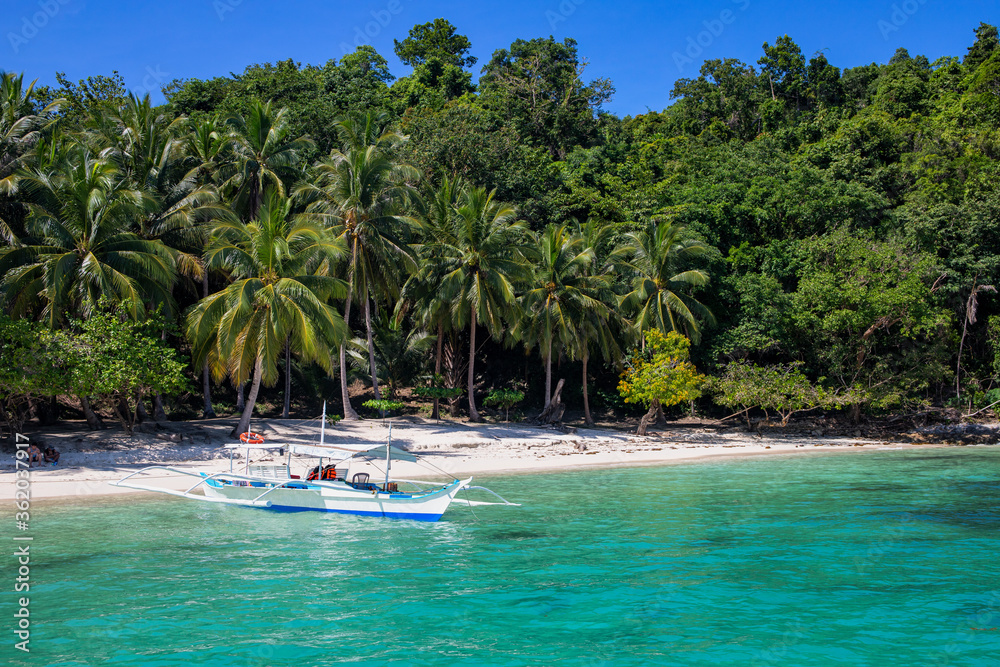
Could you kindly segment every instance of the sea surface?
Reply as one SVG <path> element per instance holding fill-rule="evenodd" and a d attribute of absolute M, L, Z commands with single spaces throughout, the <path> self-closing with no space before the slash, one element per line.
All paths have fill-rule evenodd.
<path fill-rule="evenodd" d="M 32 517 L 31 654 L 14 651 L 11 629 L 3 627 L 0 664 L 53 665 L 448 665 L 1000 665 L 1000 449 L 979 447 L 736 459 L 645 468 L 594 470 L 478 479 L 523 507 L 452 508 L 438 524 L 311 513 L 289 514 L 172 499 L 89 499 L 84 503 L 35 503 Z M 4 581 L 1 616 L 10 627 L 16 596 Z M 9 555 L 2 571 L 14 578 Z"/>

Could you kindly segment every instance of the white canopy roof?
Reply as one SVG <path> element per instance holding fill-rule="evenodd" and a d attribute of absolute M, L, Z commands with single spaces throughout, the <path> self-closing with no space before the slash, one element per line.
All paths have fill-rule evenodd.
<path fill-rule="evenodd" d="M 282 449 L 288 446 L 287 444 L 267 443 L 253 444 L 249 444 L 241 442 L 231 443 L 223 445 L 224 448 L 229 449 L 250 449 L 273 450 Z"/>
<path fill-rule="evenodd" d="M 327 446 L 294 444 L 290 446 L 293 453 L 338 460 L 354 457 L 379 458 L 386 459 L 386 445 L 381 445 L 362 450 L 350 449 L 344 446 Z M 412 462 L 416 461 L 415 455 L 390 445 L 389 452 L 391 460 L 400 460 Z"/>
<path fill-rule="evenodd" d="M 339 460 L 350 457 L 354 455 L 354 451 L 335 446 L 319 445 L 292 444 L 290 446 L 292 453 Z"/>

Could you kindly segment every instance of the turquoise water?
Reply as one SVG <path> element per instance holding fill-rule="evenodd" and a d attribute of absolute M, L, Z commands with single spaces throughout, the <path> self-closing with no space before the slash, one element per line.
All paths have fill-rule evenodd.
<path fill-rule="evenodd" d="M 498 477 L 485 480 L 498 492 L 526 507 L 454 508 L 437 524 L 318 514 L 281 514 L 174 499 L 91 501 L 87 505 L 37 504 L 33 518 L 32 654 L 26 659 L 5 640 L 0 653 L 20 665 L 319 665 L 336 663 L 422 665 L 632 665 L 996 665 L 1000 660 L 1000 451 L 978 448 L 733 460 L 662 467 Z M 4 594 L 2 616 L 9 619 L 14 593 Z"/>

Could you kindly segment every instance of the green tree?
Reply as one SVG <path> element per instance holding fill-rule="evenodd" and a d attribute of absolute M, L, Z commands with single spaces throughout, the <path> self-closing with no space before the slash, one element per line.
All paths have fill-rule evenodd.
<path fill-rule="evenodd" d="M 252 385 L 239 423 L 232 433 L 234 437 L 248 429 L 261 382 L 271 386 L 277 380 L 277 361 L 291 351 L 305 361 L 315 361 L 332 373 L 330 348 L 341 344 L 347 339 L 347 327 L 338 312 L 326 302 L 331 298 L 341 298 L 347 293 L 342 280 L 318 272 L 324 263 L 340 260 L 345 251 L 343 244 L 330 238 L 322 228 L 304 219 L 290 220 L 291 202 L 272 191 L 260 208 L 256 219 L 245 225 L 238 222 L 223 222 L 217 225 L 205 253 L 206 264 L 211 267 L 227 269 L 235 279 L 225 289 L 201 300 L 187 316 L 187 333 L 198 366 L 206 359 L 212 360 L 217 374 L 228 372 L 235 384 L 242 384 L 252 377 Z"/>
<path fill-rule="evenodd" d="M 16 170 L 23 166 L 21 159 L 38 140 L 43 129 L 52 123 L 51 116 L 58 108 L 62 101 L 51 102 L 38 111 L 36 107 L 35 81 L 24 87 L 23 74 L 17 75 L 6 72 L 0 72 L 0 195 L 9 193 L 14 189 L 13 176 Z M 0 212 L 0 225 L 4 224 L 3 220 L 5 216 Z"/>
<path fill-rule="evenodd" d="M 721 123 L 736 136 L 745 141 L 754 139 L 761 130 L 759 107 L 762 100 L 759 80 L 754 68 L 736 59 L 712 59 L 702 65 L 699 78 L 694 80 L 683 78 L 675 82 L 670 98 L 680 99 L 674 112 L 676 118 L 687 132 L 698 135 L 716 123 Z"/>
<path fill-rule="evenodd" d="M 799 47 L 787 34 L 778 38 L 773 46 L 765 42 L 762 47 L 765 55 L 758 60 L 761 70 L 761 76 L 769 90 L 773 100 L 785 100 L 794 104 L 796 111 L 802 110 L 808 98 L 808 86 L 806 62 Z"/>
<path fill-rule="evenodd" d="M 640 422 L 637 435 L 645 435 L 649 425 L 661 408 L 696 399 L 701 395 L 705 379 L 689 360 L 690 340 L 674 331 L 664 334 L 654 328 L 645 332 L 645 349 L 634 351 L 626 361 L 626 367 L 617 390 L 627 403 L 638 403 L 648 406 L 649 410 Z"/>
<path fill-rule="evenodd" d="M 188 382 L 185 376 L 186 364 L 173 349 L 159 338 L 164 323 L 156 318 L 146 321 L 134 321 L 125 310 L 102 307 L 92 311 L 88 319 L 73 323 L 78 332 L 69 333 L 64 344 L 68 349 L 70 383 L 80 396 L 92 396 L 97 403 L 113 411 L 127 435 L 133 434 L 142 397 L 151 393 L 170 395 L 179 393 L 187 388 Z"/>
<path fill-rule="evenodd" d="M 345 55 L 339 63 L 329 62 L 323 67 L 323 91 L 337 112 L 338 117 L 370 113 L 375 115 L 388 110 L 389 85 L 395 77 L 390 73 L 387 61 L 371 45 L 361 45 L 355 52 Z M 331 145 L 337 146 L 337 134 L 333 133 Z"/>
<path fill-rule="evenodd" d="M 25 319 L 12 319 L 0 312 L 0 418 L 6 426 L 7 436 L 13 442 L 16 433 L 23 432 L 24 423 L 28 420 L 33 404 L 47 397 L 71 391 L 67 365 L 63 348 L 56 337 L 42 325 Z"/>
<path fill-rule="evenodd" d="M 714 319 L 710 311 L 689 293 L 690 288 L 708 284 L 709 276 L 703 269 L 689 268 L 692 261 L 707 255 L 712 249 L 700 240 L 686 238 L 685 227 L 664 220 L 658 221 L 649 222 L 643 230 L 628 235 L 620 253 L 628 258 L 623 264 L 634 276 L 631 282 L 631 291 L 624 296 L 622 304 L 629 312 L 635 312 L 634 322 L 639 333 L 649 329 L 657 329 L 663 333 L 683 330 L 694 342 L 700 338 L 701 322 L 713 323 Z"/>
<path fill-rule="evenodd" d="M 287 109 L 283 108 L 275 111 L 270 103 L 255 102 L 245 117 L 239 114 L 228 117 L 230 148 L 233 154 L 231 162 L 220 172 L 223 180 L 222 189 L 230 198 L 233 210 L 239 213 L 245 221 L 255 218 L 263 200 L 265 188 L 271 187 L 284 196 L 286 180 L 293 180 L 303 153 L 313 149 L 313 141 L 306 137 L 292 138 L 291 129 Z"/>
<path fill-rule="evenodd" d="M 408 328 L 395 318 L 383 316 L 375 319 L 373 323 L 373 340 L 376 362 L 380 377 L 386 380 L 388 398 L 395 399 L 399 389 L 413 378 L 424 365 L 426 354 L 435 341 L 425 330 L 416 327 Z M 355 338 L 352 342 L 351 356 L 355 366 L 362 370 L 370 370 L 367 354 L 367 343 L 365 339 Z"/>
<path fill-rule="evenodd" d="M 120 106 L 105 105 L 105 113 L 91 122 L 97 147 L 103 147 L 101 154 L 116 164 L 121 175 L 137 190 L 148 196 L 152 203 L 145 216 L 134 218 L 131 230 L 144 239 L 161 241 L 169 253 L 179 275 L 195 279 L 202 279 L 203 272 L 199 257 L 203 244 L 202 222 L 229 215 L 229 210 L 220 204 L 217 189 L 206 179 L 191 178 L 188 172 L 189 160 L 185 150 L 193 142 L 185 142 L 185 121 L 184 117 L 172 118 L 161 109 L 153 106 L 148 93 L 143 99 L 130 94 Z M 162 304 L 169 319 L 173 320 L 176 314 L 173 300 L 168 293 Z M 193 161 L 201 161 L 197 154 Z"/>
<path fill-rule="evenodd" d="M 413 107 L 430 107 L 439 111 L 446 103 L 472 93 L 475 89 L 472 83 L 470 73 L 456 66 L 443 62 L 435 57 L 427 62 L 417 66 L 410 76 L 401 78 L 394 83 L 390 91 L 393 106 L 401 113 Z"/>
<path fill-rule="evenodd" d="M 975 30 L 976 40 L 974 44 L 969 48 L 962 64 L 971 71 L 987 60 L 1000 48 L 1000 39 L 998 39 L 998 27 L 981 22 Z"/>
<path fill-rule="evenodd" d="M 17 195 L 18 171 L 28 168 L 33 151 L 42 148 L 49 129 L 54 125 L 53 117 L 63 100 L 56 100 L 44 105 L 40 103 L 34 80 L 25 88 L 22 75 L 0 72 L 0 238 L 10 244 L 17 244 L 26 234 L 24 227 L 26 209 Z"/>
<path fill-rule="evenodd" d="M 524 392 L 516 389 L 504 388 L 494 390 L 483 400 L 484 405 L 488 407 L 496 406 L 505 410 L 505 421 L 509 421 L 509 409 L 523 400 L 525 396 Z"/>
<path fill-rule="evenodd" d="M 515 208 L 494 200 L 494 193 L 481 188 L 471 188 L 465 192 L 455 218 L 454 230 L 450 235 L 435 242 L 433 251 L 447 258 L 447 267 L 442 282 L 442 288 L 452 303 L 453 321 L 456 327 L 469 326 L 469 360 L 467 374 L 470 421 L 480 421 L 474 397 L 475 380 L 476 327 L 482 323 L 493 336 L 499 337 L 503 333 L 506 323 L 516 319 L 517 304 L 515 286 L 529 279 L 531 269 L 524 256 L 528 241 L 523 223 L 514 222 Z"/>
<path fill-rule="evenodd" d="M 351 116 L 337 122 L 343 149 L 332 151 L 330 157 L 315 165 L 315 182 L 303 184 L 297 191 L 299 197 L 307 203 L 309 214 L 325 222 L 346 248 L 348 283 L 345 319 L 349 321 L 352 302 L 358 300 L 363 302 L 372 382 L 376 400 L 381 398 L 378 382 L 371 322 L 371 303 L 380 299 L 395 299 L 403 282 L 404 272 L 416 268 L 413 253 L 407 242 L 412 221 L 405 213 L 405 205 L 412 193 L 407 181 L 418 177 L 412 167 L 394 161 L 391 150 L 406 138 L 387 127 L 387 115 L 368 114 L 364 116 Z M 346 349 L 340 349 L 341 385 L 345 419 L 358 419 L 350 405 L 346 382 Z"/>
<path fill-rule="evenodd" d="M 521 297 L 523 315 L 512 335 L 524 342 L 528 349 L 538 344 L 545 369 L 545 387 L 543 411 L 549 408 L 552 396 L 552 360 L 554 347 L 573 351 L 584 333 L 581 329 L 588 314 L 606 317 L 607 307 L 599 298 L 600 287 L 607 282 L 588 274 L 587 269 L 594 261 L 595 254 L 593 248 L 587 247 L 582 236 L 574 234 L 567 226 L 549 225 L 538 240 L 537 257 L 533 256 L 534 274 L 530 286 Z"/>
<path fill-rule="evenodd" d="M 416 25 L 410 29 L 408 37 L 402 41 L 394 40 L 394 52 L 404 64 L 416 68 L 434 57 L 444 63 L 463 68 L 473 66 L 477 61 L 476 57 L 468 55 L 471 45 L 467 37 L 456 33 L 456 28 L 448 21 L 442 18 L 437 18 L 432 22 Z"/>
<path fill-rule="evenodd" d="M 406 160 L 420 171 L 426 179 L 435 179 L 441 172 L 457 176 L 474 185 L 482 187 L 503 187 L 512 194 L 517 187 L 508 187 L 506 183 L 515 183 L 524 176 L 517 171 L 524 168 L 520 158 L 520 139 L 516 131 L 492 113 L 467 100 L 459 100 L 446 105 L 439 111 L 428 108 L 410 109 L 401 121 L 403 129 L 411 139 L 400 149 Z"/>
<path fill-rule="evenodd" d="M 859 402 L 852 415 L 856 418 L 862 402 L 879 411 L 920 401 L 919 395 L 934 383 L 950 379 L 949 348 L 958 338 L 947 333 L 953 321 L 948 311 L 939 304 L 937 294 L 942 277 L 933 258 L 897 242 L 882 242 L 863 236 L 857 237 L 841 232 L 807 243 L 808 257 L 792 297 L 795 329 L 802 342 L 802 352 L 815 374 L 825 376 L 844 390 L 858 388 Z"/>
<path fill-rule="evenodd" d="M 612 260 L 614 252 L 614 226 L 592 219 L 577 228 L 576 234 L 582 239 L 583 247 L 592 252 L 592 261 L 583 267 L 583 273 L 588 279 L 594 300 L 589 307 L 577 311 L 575 344 L 572 349 L 573 354 L 582 361 L 582 390 L 585 425 L 592 426 L 594 422 L 590 409 L 588 387 L 589 383 L 588 364 L 591 357 L 595 352 L 608 361 L 618 361 L 623 347 L 631 343 L 632 329 L 629 322 L 617 312 L 617 296 L 613 290 L 615 271 Z"/>
<path fill-rule="evenodd" d="M 326 72 L 337 67 L 332 60 L 326 66 L 306 65 L 288 59 L 272 63 L 256 63 L 247 66 L 242 73 L 205 80 L 194 79 L 173 81 L 162 89 L 173 112 L 198 120 L 214 116 L 225 117 L 236 114 L 247 117 L 256 103 L 269 100 L 274 107 L 287 109 L 290 136 L 309 136 L 315 141 L 318 154 L 325 154 L 333 145 L 335 134 L 332 125 L 334 119 L 345 110 L 342 104 L 325 90 Z M 311 149 L 303 153 L 303 158 L 310 161 L 316 157 Z"/>
<path fill-rule="evenodd" d="M 185 181 L 195 184 L 198 188 L 215 188 L 218 181 L 218 174 L 227 160 L 226 152 L 228 141 L 224 126 L 214 117 L 206 117 L 196 120 L 188 120 L 188 131 L 184 137 L 184 162 L 188 170 L 184 177 Z M 213 419 L 216 415 L 212 405 L 211 390 L 211 370 L 207 361 L 202 366 L 203 417 Z M 202 261 L 202 298 L 207 298 L 210 293 L 209 271 Z M 207 241 L 203 232 L 202 241 Z M 204 232 L 204 226 L 200 226 L 200 231 Z M 225 216 L 211 216 L 215 218 Z"/>
<path fill-rule="evenodd" d="M 581 76 L 586 65 L 578 58 L 576 41 L 568 38 L 560 42 L 550 39 L 516 40 L 509 49 L 498 49 L 484 68 L 480 79 L 481 103 L 488 109 L 513 122 L 522 138 L 548 150 L 552 157 L 562 159 L 573 146 L 590 144 L 596 139 L 597 127 L 595 113 L 613 94 L 614 88 L 607 78 L 584 82 Z"/>
<path fill-rule="evenodd" d="M 710 386 L 717 394 L 714 398 L 715 402 L 730 408 L 740 407 L 751 427 L 749 411 L 754 408 L 761 408 L 767 416 L 768 409 L 776 411 L 782 418 L 781 425 L 785 427 L 793 414 L 824 408 L 839 408 L 842 404 L 856 400 L 849 393 L 841 395 L 825 390 L 821 385 L 813 384 L 801 370 L 802 362 L 764 366 L 744 362 L 733 362 L 727 365 L 723 376 L 710 379 Z"/>
<path fill-rule="evenodd" d="M 90 76 L 80 80 L 75 84 L 67 79 L 64 72 L 56 72 L 56 79 L 60 86 L 53 96 L 65 101 L 60 106 L 60 114 L 69 122 L 79 122 L 100 112 L 100 108 L 106 103 L 117 105 L 123 103 L 128 94 L 124 80 L 116 69 L 110 76 L 100 75 Z"/>
<path fill-rule="evenodd" d="M 435 341 L 436 348 L 433 375 L 435 379 L 441 378 L 442 352 L 446 333 L 450 333 L 454 328 L 450 301 L 442 286 L 442 280 L 447 270 L 447 257 L 440 253 L 439 243 L 454 236 L 456 212 L 467 187 L 462 179 L 443 176 L 438 187 L 427 186 L 418 201 L 416 217 L 419 225 L 420 241 L 414 247 L 418 255 L 417 270 L 411 274 L 402 288 L 396 308 L 397 320 L 407 313 L 423 329 L 436 332 Z M 432 419 L 440 419 L 440 396 L 433 395 Z"/>
<path fill-rule="evenodd" d="M 11 312 L 19 316 L 32 312 L 36 305 L 42 305 L 42 316 L 51 328 L 57 328 L 67 315 L 89 316 L 101 298 L 106 297 L 125 307 L 132 317 L 138 318 L 148 302 L 165 302 L 175 275 L 173 259 L 161 242 L 142 238 L 130 230 L 133 220 L 146 216 L 156 203 L 143 191 L 128 188 L 113 163 L 95 157 L 83 146 L 71 149 L 66 158 L 50 171 L 30 171 L 20 175 L 18 187 L 24 194 L 29 212 L 27 222 L 35 243 L 11 245 L 0 250 L 0 290 Z"/>

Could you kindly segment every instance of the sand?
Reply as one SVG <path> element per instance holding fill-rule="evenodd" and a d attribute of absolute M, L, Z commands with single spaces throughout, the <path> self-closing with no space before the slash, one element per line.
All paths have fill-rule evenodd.
<path fill-rule="evenodd" d="M 395 462 L 391 472 L 397 477 L 444 479 L 448 476 L 476 476 L 600 467 L 654 465 L 716 457 L 804 454 L 808 452 L 869 451 L 910 446 L 871 440 L 767 432 L 763 437 L 750 434 L 740 428 L 667 427 L 642 438 L 622 431 L 580 428 L 569 432 L 523 424 L 472 424 L 454 421 L 437 422 L 418 418 L 394 418 L 391 422 L 393 444 L 420 455 L 425 465 Z M 192 471 L 220 472 L 229 469 L 229 451 L 222 446 L 233 441 L 227 436 L 236 421 L 227 418 L 148 426 L 130 438 L 114 428 L 92 433 L 81 424 L 63 423 L 57 428 L 28 434 L 61 450 L 60 465 L 31 468 L 31 494 L 33 499 L 72 498 L 143 492 L 111 486 L 107 483 L 150 465 L 168 465 Z M 361 422 L 341 423 L 326 429 L 325 442 L 354 448 L 385 443 L 390 423 L 367 419 Z M 319 421 L 277 420 L 255 420 L 252 429 L 265 435 L 268 444 L 319 443 Z M 160 471 L 143 474 L 144 483 L 178 489 L 189 487 L 192 479 Z M 0 469 L 0 500 L 14 498 L 14 458 L 6 455 Z M 256 450 L 249 453 L 252 462 L 285 462 L 277 453 Z M 292 459 L 292 474 L 301 474 L 317 461 Z M 351 472 L 369 470 L 374 478 L 380 474 L 378 466 L 370 469 L 354 463 Z"/>

